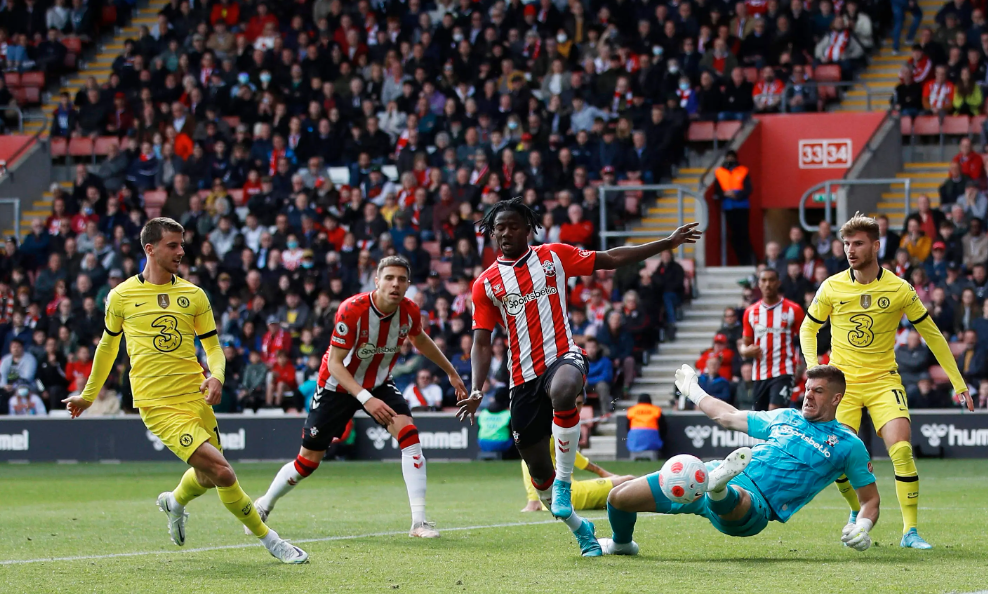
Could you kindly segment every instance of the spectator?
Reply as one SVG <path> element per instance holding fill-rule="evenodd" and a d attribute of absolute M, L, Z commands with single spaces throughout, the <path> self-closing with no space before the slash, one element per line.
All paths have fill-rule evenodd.
<path fill-rule="evenodd" d="M 787 263 L 792 260 L 797 260 L 802 257 L 803 248 L 806 242 L 803 230 L 799 225 L 794 225 L 790 228 L 789 235 L 789 243 L 781 256 Z"/>
<path fill-rule="evenodd" d="M 900 82 L 895 88 L 891 101 L 893 109 L 897 110 L 904 116 L 914 118 L 920 115 L 924 109 L 923 100 L 923 86 L 921 82 L 914 79 L 914 69 L 904 65 L 900 71 Z M 924 58 L 928 64 L 928 58 Z"/>
<path fill-rule="evenodd" d="M 952 160 L 948 166 L 948 177 L 939 188 L 940 199 L 942 208 L 946 208 L 956 202 L 965 194 L 968 184 L 972 180 L 961 171 L 961 166 L 959 160 Z"/>
<path fill-rule="evenodd" d="M 727 337 L 727 343 L 731 349 L 736 352 L 738 341 L 742 338 L 743 332 L 743 324 L 738 318 L 738 312 L 734 307 L 729 307 L 724 310 L 721 327 L 717 330 L 717 334 L 721 334 Z"/>
<path fill-rule="evenodd" d="M 790 260 L 787 264 L 787 274 L 782 280 L 781 288 L 783 296 L 787 299 L 796 303 L 802 303 L 804 295 L 812 290 L 808 280 L 803 275 L 802 271 L 803 267 L 799 260 Z"/>
<path fill-rule="evenodd" d="M 968 181 L 963 195 L 957 199 L 955 205 L 959 205 L 963 210 L 965 219 L 977 218 L 983 221 L 988 213 L 988 198 L 983 191 L 980 190 L 976 182 L 972 181 Z"/>
<path fill-rule="evenodd" d="M 921 374 L 926 373 L 930 365 L 930 354 L 928 348 L 923 344 L 918 332 L 914 330 L 909 330 L 907 336 L 906 343 L 895 348 L 895 356 L 898 369 L 903 385 L 907 387 L 919 381 Z"/>
<path fill-rule="evenodd" d="M 779 111 L 784 98 L 785 84 L 776 78 L 775 72 L 772 67 L 767 66 L 762 69 L 760 80 L 753 86 L 753 99 L 755 112 L 762 113 L 774 113 Z"/>
<path fill-rule="evenodd" d="M 586 351 L 589 362 L 589 368 L 586 380 L 587 392 L 598 396 L 603 406 L 611 407 L 611 384 L 614 378 L 613 364 L 611 360 L 602 353 L 598 341 L 593 337 L 587 337 L 583 347 Z"/>
<path fill-rule="evenodd" d="M 858 68 L 864 56 L 864 49 L 853 32 L 848 27 L 844 17 L 838 16 L 833 19 L 830 32 L 821 38 L 814 49 L 814 56 L 818 62 L 825 64 L 838 64 L 841 68 L 843 79 L 848 80 Z"/>
<path fill-rule="evenodd" d="M 662 415 L 662 409 L 653 404 L 650 394 L 641 394 L 638 398 L 637 404 L 629 408 L 626 412 L 628 422 L 627 447 L 630 452 L 659 451 L 663 448 L 663 442 L 660 431 L 660 426 Z"/>
<path fill-rule="evenodd" d="M 9 414 L 15 416 L 43 416 L 47 414 L 44 404 L 39 395 L 33 392 L 28 384 L 23 382 L 16 385 L 13 395 L 9 397 L 8 406 Z"/>
<path fill-rule="evenodd" d="M 905 222 L 905 227 L 908 232 L 909 221 L 914 220 L 919 223 L 918 229 L 923 235 L 931 240 L 937 236 L 940 224 L 945 220 L 945 215 L 940 211 L 931 208 L 929 197 L 925 195 L 921 195 L 917 197 L 917 211 L 909 215 Z"/>
<path fill-rule="evenodd" d="M 260 350 L 250 350 L 248 354 L 249 364 L 244 367 L 237 393 L 238 407 L 241 410 L 251 409 L 256 412 L 260 408 L 265 405 L 267 376 L 269 372 L 267 365 L 262 361 Z"/>
<path fill-rule="evenodd" d="M 755 400 L 755 391 L 752 376 L 753 364 L 750 362 L 743 362 L 740 368 L 740 379 L 732 385 L 732 396 L 733 404 L 740 410 L 754 410 Z"/>
<path fill-rule="evenodd" d="M 785 277 L 786 272 L 786 263 L 782 256 L 782 252 L 781 247 L 778 242 L 770 241 L 766 244 L 765 251 L 765 258 L 762 263 L 767 267 L 777 271 L 779 278 Z"/>
<path fill-rule="evenodd" d="M 69 382 L 68 389 L 70 395 L 81 392 L 92 371 L 93 361 L 92 361 L 89 347 L 85 345 L 80 345 L 76 351 L 74 359 L 70 359 L 66 366 L 66 376 Z"/>
<path fill-rule="evenodd" d="M 675 339 L 676 322 L 678 318 L 678 309 L 683 303 L 685 295 L 685 273 L 681 265 L 674 260 L 673 250 L 666 250 L 660 254 L 660 263 L 651 276 L 652 286 L 656 293 L 662 298 L 666 339 L 670 341 Z"/>
<path fill-rule="evenodd" d="M 595 337 L 604 351 L 604 355 L 611 359 L 616 372 L 621 376 L 622 381 L 623 395 L 628 393 L 636 375 L 636 364 L 634 356 L 634 340 L 630 332 L 625 329 L 624 322 L 624 317 L 620 312 L 615 310 L 606 315 L 606 326 L 597 330 Z"/>
<path fill-rule="evenodd" d="M 121 413 L 121 402 L 116 392 L 107 386 L 103 386 L 100 390 L 95 400 L 90 407 L 83 412 L 83 415 L 87 417 L 115 416 Z"/>
<path fill-rule="evenodd" d="M 900 236 L 889 228 L 889 224 L 888 217 L 881 213 L 876 219 L 879 227 L 879 238 L 880 246 L 877 256 L 881 262 L 888 262 L 894 259 L 894 255 L 901 242 Z"/>
<path fill-rule="evenodd" d="M 971 270 L 976 265 L 988 262 L 988 237 L 983 233 L 982 226 L 982 221 L 979 219 L 971 219 L 967 236 L 963 239 L 963 265 L 967 270 Z"/>
<path fill-rule="evenodd" d="M 911 265 L 920 265 L 926 260 L 930 253 L 932 243 L 930 237 L 926 236 L 921 228 L 921 224 L 919 220 L 915 218 L 911 218 L 907 220 L 906 233 L 902 238 L 900 242 L 900 247 L 905 249 L 909 253 Z"/>
<path fill-rule="evenodd" d="M 725 402 L 730 402 L 731 391 L 730 386 L 730 380 L 723 377 L 723 366 L 719 357 L 714 356 L 707 359 L 703 368 L 704 371 L 699 375 L 697 379 L 699 387 L 704 390 L 707 394 Z M 728 353 L 731 351 L 724 351 Z"/>
<path fill-rule="evenodd" d="M 299 393 L 295 368 L 289 357 L 289 351 L 279 350 L 276 355 L 275 362 L 270 367 L 270 376 L 267 383 L 267 391 L 265 399 L 265 406 L 271 408 L 281 408 L 288 413 L 296 413 L 299 409 L 304 408 Z"/>
<path fill-rule="evenodd" d="M 484 452 L 506 452 L 512 449 L 514 443 L 511 436 L 510 421 L 510 412 L 503 401 L 494 397 L 488 407 L 481 410 L 477 415 L 478 433 L 478 448 Z"/>
<path fill-rule="evenodd" d="M 916 382 L 909 384 L 904 383 L 906 390 L 906 395 L 909 405 L 915 409 L 934 408 L 948 408 L 949 398 L 944 392 L 944 390 L 935 386 L 928 372 L 922 372 L 918 377 Z M 983 386 L 987 387 L 983 379 L 980 383 L 979 390 Z"/>
<path fill-rule="evenodd" d="M 984 185 L 985 175 L 985 166 L 981 155 L 973 151 L 970 139 L 966 137 L 962 137 L 959 144 L 959 153 L 953 157 L 952 161 L 960 164 L 961 173 L 965 175 L 972 180 L 978 183 L 980 188 Z"/>
<path fill-rule="evenodd" d="M 971 71 L 966 67 L 960 69 L 959 79 L 956 85 L 953 103 L 954 112 L 958 115 L 980 115 L 984 101 L 981 89 L 977 82 L 973 80 Z"/>
<path fill-rule="evenodd" d="M 427 369 L 420 369 L 417 374 L 415 383 L 411 384 L 404 390 L 403 395 L 411 410 L 425 411 L 430 410 L 437 410 L 442 407 L 443 396 L 441 387 L 435 383 L 435 379 L 431 371 Z"/>
<path fill-rule="evenodd" d="M 963 377 L 970 387 L 976 386 L 980 380 L 985 378 L 986 370 L 986 358 L 988 358 L 988 353 L 977 347 L 978 339 L 976 331 L 972 330 L 968 330 L 963 333 L 963 340 L 964 350 L 956 356 L 957 365 Z"/>
<path fill-rule="evenodd" d="M 715 360 L 718 366 L 714 368 L 714 373 L 729 382 L 733 376 L 733 368 L 734 352 L 728 347 L 728 337 L 723 334 L 715 334 L 713 341 L 713 346 L 702 353 L 695 363 L 695 369 L 708 370 L 708 361 Z"/>
<path fill-rule="evenodd" d="M 980 305 L 973 288 L 967 288 L 962 291 L 960 302 L 954 308 L 955 311 L 954 324 L 952 335 L 959 338 L 963 336 L 964 332 L 972 328 L 972 324 L 977 318 Z"/>
<path fill-rule="evenodd" d="M 893 26 L 891 35 L 893 44 L 892 48 L 894 52 L 898 52 L 900 48 L 901 35 L 905 20 L 905 14 L 908 10 L 912 15 L 912 21 L 906 37 L 907 41 L 914 39 L 921 23 L 923 15 L 922 9 L 919 3 L 914 0 L 890 0 L 893 17 Z"/>
<path fill-rule="evenodd" d="M 9 352 L 0 359 L 0 390 L 3 394 L 0 398 L 6 399 L 13 395 L 14 388 L 18 382 L 24 382 L 30 384 L 34 382 L 37 369 L 37 362 L 34 356 L 25 350 L 25 341 L 20 338 L 12 338 L 9 343 Z"/>
<path fill-rule="evenodd" d="M 923 106 L 926 111 L 931 112 L 942 117 L 949 114 L 953 109 L 955 86 L 948 78 L 946 65 L 938 65 L 935 69 L 934 78 L 925 83 L 923 91 Z"/>
<path fill-rule="evenodd" d="M 275 363 L 278 352 L 290 353 L 292 344 L 291 336 L 289 332 L 281 327 L 279 319 L 276 315 L 270 315 L 266 320 L 268 328 L 261 341 L 261 347 L 262 359 L 269 365 Z"/>
<path fill-rule="evenodd" d="M 753 85 L 745 79 L 744 70 L 740 67 L 736 67 L 731 70 L 730 80 L 725 87 L 723 101 L 724 111 L 717 115 L 719 120 L 746 120 L 755 109 Z"/>

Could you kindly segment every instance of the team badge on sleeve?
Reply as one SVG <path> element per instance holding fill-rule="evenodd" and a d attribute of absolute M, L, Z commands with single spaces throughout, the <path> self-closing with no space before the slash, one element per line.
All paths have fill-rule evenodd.
<path fill-rule="evenodd" d="M 342 321 L 337 324 L 335 330 L 339 335 L 344 336 L 348 335 L 349 330 L 348 326 Z"/>

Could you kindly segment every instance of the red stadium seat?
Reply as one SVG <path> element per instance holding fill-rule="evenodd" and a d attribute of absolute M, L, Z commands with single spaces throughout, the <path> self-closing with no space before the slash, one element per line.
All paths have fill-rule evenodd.
<path fill-rule="evenodd" d="M 911 136 L 913 133 L 913 121 L 912 117 L 908 116 L 902 116 L 900 120 L 900 131 L 902 136 Z"/>
<path fill-rule="evenodd" d="M 82 42 L 80 38 L 72 36 L 66 36 L 61 40 L 63 44 L 70 53 L 81 54 L 82 52 Z"/>
<path fill-rule="evenodd" d="M 965 351 L 966 347 L 963 342 L 950 342 L 949 345 L 951 353 L 955 358 L 959 355 Z"/>
<path fill-rule="evenodd" d="M 73 157 L 91 157 L 93 154 L 94 144 L 92 139 L 88 137 L 78 137 L 69 140 L 68 150 L 68 154 Z"/>
<path fill-rule="evenodd" d="M 688 142 L 712 142 L 714 139 L 714 135 L 715 129 L 714 122 L 692 122 L 689 127 L 687 137 Z"/>
<path fill-rule="evenodd" d="M 50 150 L 52 158 L 61 158 L 67 156 L 67 148 L 68 142 L 66 138 L 60 137 L 52 137 L 50 140 Z"/>
<path fill-rule="evenodd" d="M 104 6 L 102 9 L 101 18 L 100 22 L 101 26 L 111 26 L 115 24 L 117 19 L 116 7 L 111 5 L 112 6 Z"/>
<path fill-rule="evenodd" d="M 234 207 L 243 206 L 244 204 L 244 193 L 242 189 L 232 189 L 228 192 Z"/>
<path fill-rule="evenodd" d="M 496 255 L 492 247 L 488 246 L 485 246 L 482 256 L 482 266 L 486 268 L 493 264 L 496 258 Z"/>
<path fill-rule="evenodd" d="M 69 51 L 66 55 L 63 61 L 63 65 L 67 70 L 73 71 L 78 69 L 78 54 Z"/>
<path fill-rule="evenodd" d="M 942 122 L 942 133 L 945 135 L 951 135 L 956 136 L 960 135 L 967 136 L 970 132 L 970 117 L 965 115 L 959 116 L 945 116 Z"/>
<path fill-rule="evenodd" d="M 839 65 L 831 64 L 825 64 L 815 67 L 813 79 L 818 82 L 837 82 L 841 81 L 841 71 Z"/>
<path fill-rule="evenodd" d="M 752 84 L 755 84 L 758 80 L 759 76 L 758 69 L 755 67 L 745 67 L 744 70 L 745 79 Z"/>
<path fill-rule="evenodd" d="M 452 262 L 444 262 L 434 259 L 430 262 L 430 269 L 438 272 L 442 278 L 447 279 L 451 276 Z"/>
<path fill-rule="evenodd" d="M 25 87 L 31 87 L 44 88 L 45 84 L 45 73 L 40 71 L 34 71 L 30 72 L 21 73 L 21 85 Z"/>
<path fill-rule="evenodd" d="M 105 136 L 103 137 L 98 137 L 95 142 L 94 149 L 94 154 L 98 156 L 107 156 L 109 153 L 111 144 L 120 147 L 120 142 L 118 138 L 113 136 Z"/>
<path fill-rule="evenodd" d="M 730 141 L 738 131 L 742 127 L 743 123 L 739 121 L 725 121 L 716 123 L 715 136 L 718 141 Z"/>
<path fill-rule="evenodd" d="M 4 80 L 7 88 L 10 89 L 19 88 L 21 85 L 21 77 L 20 73 L 16 72 L 4 72 Z"/>
<path fill-rule="evenodd" d="M 22 89 L 24 92 L 24 104 L 32 105 L 41 104 L 41 88 L 34 86 L 26 86 Z"/>
<path fill-rule="evenodd" d="M 440 245 L 438 241 L 433 241 L 429 242 L 422 242 L 422 248 L 433 258 L 438 258 L 440 255 Z"/>
<path fill-rule="evenodd" d="M 25 89 L 21 87 L 8 88 L 13 97 L 16 103 L 21 106 L 28 104 L 27 98 L 27 94 Z"/>
<path fill-rule="evenodd" d="M 979 115 L 971 117 L 970 128 L 970 134 L 978 136 L 981 132 L 983 125 L 988 118 L 983 115 Z"/>
<path fill-rule="evenodd" d="M 146 191 L 143 195 L 145 210 L 149 218 L 160 216 L 161 210 L 166 200 L 167 196 L 167 192 L 154 190 L 152 191 Z"/>
<path fill-rule="evenodd" d="M 946 384 L 950 384 L 950 379 L 942 368 L 938 365 L 930 366 L 929 373 L 931 378 L 935 385 L 939 385 Z"/>
<path fill-rule="evenodd" d="M 913 121 L 913 133 L 917 136 L 938 136 L 940 133 L 940 122 L 936 116 L 917 116 Z"/>

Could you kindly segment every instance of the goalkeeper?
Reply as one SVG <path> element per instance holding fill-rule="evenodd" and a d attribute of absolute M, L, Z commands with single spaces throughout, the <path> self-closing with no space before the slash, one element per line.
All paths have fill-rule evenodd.
<path fill-rule="evenodd" d="M 762 531 L 770 520 L 785 522 L 842 474 L 846 474 L 862 503 L 856 522 L 844 527 L 842 541 L 850 547 L 862 552 L 872 545 L 869 533 L 879 516 L 879 495 L 865 446 L 855 434 L 834 419 L 845 388 L 844 374 L 834 366 L 822 365 L 809 369 L 802 412 L 785 408 L 764 412 L 743 412 L 724 402 L 710 397 L 698 386 L 696 372 L 685 364 L 676 374 L 676 385 L 702 412 L 726 429 L 739 431 L 766 441 L 751 448 L 740 448 L 721 462 L 708 463 L 709 476 L 706 495 L 690 504 L 680 504 L 670 501 L 661 491 L 657 472 L 615 487 L 609 495 L 607 507 L 614 538 L 599 541 L 604 554 L 636 555 L 639 547 L 632 539 L 637 512 L 654 512 L 666 514 L 693 514 L 705 517 L 720 531 L 731 536 L 753 536 Z"/>

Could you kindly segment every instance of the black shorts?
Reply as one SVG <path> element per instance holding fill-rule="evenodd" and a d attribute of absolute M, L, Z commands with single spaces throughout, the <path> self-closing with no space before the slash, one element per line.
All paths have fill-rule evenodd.
<path fill-rule="evenodd" d="M 346 392 L 331 390 L 324 387 L 318 387 L 313 397 L 309 412 L 304 425 L 302 435 L 302 446 L 312 451 L 326 451 L 334 438 L 341 437 L 354 414 L 364 408 L 357 399 Z M 411 412 L 403 396 L 392 380 L 369 391 L 373 396 L 381 400 L 399 415 L 411 416 Z"/>
<path fill-rule="evenodd" d="M 544 374 L 533 380 L 512 388 L 510 392 L 510 404 L 511 426 L 515 443 L 520 449 L 539 442 L 550 435 L 553 418 L 553 410 L 549 395 L 549 388 L 555 372 L 565 364 L 578 368 L 585 381 L 589 366 L 586 357 L 580 354 L 571 352 L 565 354 L 549 365 Z"/>
<path fill-rule="evenodd" d="M 793 376 L 789 375 L 783 375 L 771 379 L 754 381 L 753 383 L 754 405 L 754 410 L 759 411 L 767 411 L 770 404 L 784 409 L 790 405 L 792 392 L 793 380 Z"/>

